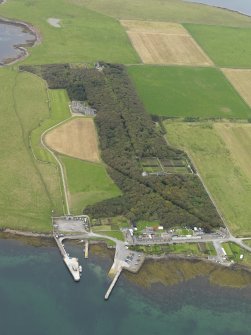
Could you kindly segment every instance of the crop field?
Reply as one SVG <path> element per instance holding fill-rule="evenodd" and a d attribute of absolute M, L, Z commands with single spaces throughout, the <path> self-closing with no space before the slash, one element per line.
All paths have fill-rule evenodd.
<path fill-rule="evenodd" d="M 210 60 L 189 34 L 183 27 L 182 25 L 173 23 L 154 22 L 136 21 L 130 21 L 122 20 L 121 23 L 126 29 L 133 46 L 138 53 L 143 63 L 150 64 L 163 64 L 196 65 L 207 66 L 212 64 Z"/>
<path fill-rule="evenodd" d="M 207 25 L 203 25 L 185 24 L 185 27 L 208 55 L 216 65 L 223 67 L 246 68 L 251 68 L 251 46 L 250 42 L 251 34 L 251 28 L 239 28 L 216 26 Z"/>
<path fill-rule="evenodd" d="M 72 158 L 65 156 L 58 156 L 64 165 L 66 173 L 68 187 L 69 189 L 69 196 L 71 212 L 75 214 L 81 213 L 86 206 L 107 199 L 118 196 L 122 193 L 111 179 L 107 173 L 104 165 L 87 162 L 77 159 Z"/>
<path fill-rule="evenodd" d="M 250 201 L 251 197 L 251 181 L 250 172 L 247 171 L 247 164 L 246 159 L 250 159 L 250 150 L 248 144 L 250 136 L 251 127 L 242 124 L 230 126 L 229 131 L 226 125 L 206 123 L 197 124 L 171 123 L 166 122 L 166 126 L 168 134 L 168 139 L 172 145 L 182 148 L 191 156 L 198 170 L 211 194 L 216 202 L 218 207 L 225 218 L 229 227 L 233 234 L 241 236 L 250 235 L 251 231 L 250 221 L 251 211 Z M 238 151 L 241 147 L 243 143 L 245 145 L 240 154 Z"/>
<path fill-rule="evenodd" d="M 28 48 L 31 55 L 23 61 L 30 64 L 71 63 L 95 62 L 101 60 L 110 62 L 129 63 L 137 63 L 139 59 L 130 42 L 125 31 L 121 26 L 119 22 L 114 19 L 92 11 L 86 8 L 75 5 L 64 0 L 57 0 L 51 1 L 47 0 L 25 1 L 13 0 L 8 2 L 0 8 L 0 16 L 11 18 L 17 18 L 34 25 L 38 31 L 41 38 L 41 43 L 33 48 Z M 56 28 L 50 25 L 47 21 L 50 17 L 55 17 L 59 19 L 61 28 Z"/>
<path fill-rule="evenodd" d="M 187 3 L 181 0 L 170 0 L 166 1 L 160 0 L 101 0 L 66 0 L 70 4 L 75 4 L 81 6 L 81 5 L 101 13 L 120 19 L 148 20 L 155 21 L 161 21 L 184 22 L 221 25 L 234 26 L 251 26 L 251 20 L 249 17 L 233 12 L 207 6 L 204 6 L 199 4 Z"/>
<path fill-rule="evenodd" d="M 67 122 L 47 133 L 45 137 L 45 141 L 48 146 L 56 152 L 76 158 L 93 162 L 99 162 L 100 160 L 99 155 L 97 135 L 94 122 L 92 118 L 86 118 L 82 117 L 80 118 L 75 118 Z"/>
<path fill-rule="evenodd" d="M 215 130 L 224 142 L 237 166 L 244 172 L 248 179 L 251 181 L 251 168 L 250 170 L 251 162 L 251 145 L 250 147 L 251 139 L 251 124 L 224 124 L 220 123 L 214 125 Z"/>
<path fill-rule="evenodd" d="M 222 69 L 223 72 L 228 79 L 235 88 L 240 95 L 246 102 L 251 108 L 251 94 L 250 96 L 251 88 L 251 70 L 245 69 L 228 69 L 224 68 L 226 69 Z"/>
<path fill-rule="evenodd" d="M 59 181 L 56 169 L 51 165 L 39 163 L 33 159 L 28 140 L 30 131 L 37 126 L 40 120 L 49 116 L 49 113 L 45 88 L 43 81 L 33 75 L 25 73 L 17 73 L 9 68 L 0 70 L 0 94 L 1 98 L 0 113 L 0 125 L 1 129 L 0 134 L 1 141 L 0 168 L 0 176 L 1 194 L 0 203 L 1 213 L 0 226 L 5 227 L 22 230 L 41 232 L 50 231 L 51 227 L 50 215 L 53 208 L 56 213 L 62 213 L 62 207 Z M 25 98 L 29 95 L 29 99 Z"/>
<path fill-rule="evenodd" d="M 247 104 L 242 99 L 222 73 L 222 72 L 214 68 L 194 68 L 178 66 L 174 67 L 154 66 L 145 66 L 128 66 L 128 72 L 134 83 L 139 96 L 150 114 L 171 117 L 176 117 L 223 118 L 231 118 L 246 119 L 251 116 L 251 111 Z"/>

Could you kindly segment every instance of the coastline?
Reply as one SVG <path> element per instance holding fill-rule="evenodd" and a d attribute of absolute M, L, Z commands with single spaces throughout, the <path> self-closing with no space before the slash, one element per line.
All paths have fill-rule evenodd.
<path fill-rule="evenodd" d="M 225 10 L 230 12 L 240 14 L 238 15 L 243 15 L 243 16 L 251 18 L 251 14 L 247 14 L 243 12 L 236 10 L 232 9 L 222 6 L 215 5 L 211 4 L 207 4 L 202 2 L 196 2 L 192 0 L 191 1 L 189 0 L 183 0 L 184 2 L 194 4 L 198 4 L 206 6 L 213 7 L 218 9 Z"/>
<path fill-rule="evenodd" d="M 9 19 L 2 17 L 0 17 L 0 23 L 12 25 L 17 27 L 21 27 L 23 29 L 27 30 L 30 34 L 34 36 L 34 40 L 27 41 L 27 43 L 13 46 L 14 48 L 19 50 L 20 52 L 21 50 L 21 54 L 14 58 L 10 58 L 5 60 L 2 62 L 2 66 L 8 65 L 12 65 L 17 62 L 22 60 L 29 56 L 29 51 L 28 53 L 27 47 L 33 47 L 40 44 L 42 39 L 41 35 L 37 29 L 29 23 L 13 19 Z M 5 2 L 0 2 L 1 5 Z"/>

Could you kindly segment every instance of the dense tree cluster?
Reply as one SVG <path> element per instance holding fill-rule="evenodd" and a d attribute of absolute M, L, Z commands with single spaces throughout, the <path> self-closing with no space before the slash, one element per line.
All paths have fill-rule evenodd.
<path fill-rule="evenodd" d="M 163 159 L 188 159 L 183 152 L 169 147 L 162 136 L 157 132 L 151 118 L 145 111 L 123 66 L 111 64 L 102 64 L 104 70 L 100 71 L 93 69 L 72 69 L 67 65 L 60 65 L 41 66 L 40 74 L 47 81 L 50 88 L 66 88 L 71 99 L 75 100 L 81 90 L 82 97 L 88 100 L 89 104 L 98 111 L 95 120 L 100 140 L 102 159 L 106 163 L 109 174 L 122 191 L 123 196 L 107 200 L 85 208 L 85 212 L 96 218 L 124 215 L 133 220 L 158 220 L 166 227 L 179 226 L 202 227 L 208 231 L 222 224 L 216 210 L 197 176 L 176 174 L 163 176 L 151 176 L 143 177 L 140 160 L 149 157 L 157 157 Z"/>

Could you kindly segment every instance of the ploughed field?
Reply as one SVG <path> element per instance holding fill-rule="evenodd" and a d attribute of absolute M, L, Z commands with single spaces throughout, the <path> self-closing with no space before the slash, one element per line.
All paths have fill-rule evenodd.
<path fill-rule="evenodd" d="M 174 23 L 156 22 L 133 21 L 127 20 L 122 20 L 121 23 L 125 28 L 134 48 L 138 53 L 143 63 L 150 64 L 169 64 L 192 65 L 196 65 L 205 66 L 212 65 L 212 62 L 184 28 L 182 25 Z"/>
<path fill-rule="evenodd" d="M 59 126 L 46 134 L 45 139 L 46 144 L 52 149 L 57 152 L 66 155 L 76 158 L 93 162 L 99 162 L 100 160 L 99 156 L 97 136 L 95 127 L 93 119 L 89 118 L 82 118 L 75 118 Z"/>
<path fill-rule="evenodd" d="M 251 137 L 251 125 L 247 124 L 211 123 L 190 124 L 184 123 L 170 123 L 166 122 L 166 127 L 168 134 L 167 138 L 170 143 L 175 146 L 183 149 L 191 156 L 207 187 L 211 193 L 221 212 L 225 218 L 232 233 L 241 236 L 245 235 L 250 236 L 251 232 L 250 220 L 251 214 L 250 200 L 251 198 L 251 175 L 250 171 L 251 155 L 250 143 Z"/>

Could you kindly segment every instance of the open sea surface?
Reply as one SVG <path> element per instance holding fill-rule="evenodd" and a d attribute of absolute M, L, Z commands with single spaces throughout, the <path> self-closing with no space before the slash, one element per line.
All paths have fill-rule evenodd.
<path fill-rule="evenodd" d="M 139 287 L 130 280 L 123 273 L 108 301 L 104 301 L 104 295 L 109 284 L 106 274 L 112 263 L 112 255 L 103 248 L 101 253 L 90 252 L 90 257 L 87 261 L 83 259 L 83 251 L 81 246 L 67 244 L 66 247 L 70 254 L 78 256 L 83 266 L 83 274 L 79 284 L 73 281 L 65 266 L 57 248 L 52 243 L 41 247 L 29 245 L 17 240 L 8 240 L 0 239 L 0 295 L 1 299 L 0 308 L 1 334 L 12 335 L 16 334 L 23 335 L 152 335 L 244 335 L 251 334 L 251 286 L 240 289 L 227 288 L 211 285 L 205 277 L 200 277 L 178 284 L 167 286 L 156 284 L 149 288 Z"/>
<path fill-rule="evenodd" d="M 216 6 L 229 9 L 232 10 L 237 11 L 244 14 L 249 15 L 251 16 L 251 1 L 249 0 L 185 0 L 191 2 L 207 4 L 209 5 Z"/>

